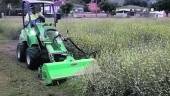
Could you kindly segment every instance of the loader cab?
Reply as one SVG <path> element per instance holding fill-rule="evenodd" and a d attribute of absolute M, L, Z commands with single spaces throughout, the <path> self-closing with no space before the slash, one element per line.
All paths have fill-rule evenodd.
<path fill-rule="evenodd" d="M 38 23 L 42 23 L 47 24 L 56 25 L 56 23 L 58 20 L 59 18 L 60 20 L 60 16 L 61 15 L 57 14 L 57 12 L 56 8 L 53 2 L 49 1 L 32 0 L 31 0 L 23 0 L 22 3 L 22 15 L 23 27 L 25 28 L 27 26 L 31 26 L 34 22 L 34 24 Z M 33 5 L 35 10 L 36 9 L 37 11 L 38 7 L 36 6 L 39 6 L 39 13 L 41 13 L 42 14 L 44 18 L 37 18 L 37 19 L 33 21 L 32 18 L 33 11 L 32 7 L 33 9 Z"/>

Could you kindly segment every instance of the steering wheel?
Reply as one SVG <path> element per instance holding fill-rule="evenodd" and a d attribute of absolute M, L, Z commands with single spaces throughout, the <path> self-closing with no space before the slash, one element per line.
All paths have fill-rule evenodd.
<path fill-rule="evenodd" d="M 37 24 L 35 23 L 39 23 L 43 22 L 44 23 L 45 22 L 45 18 L 41 16 L 36 19 L 34 20 L 31 20 L 31 26 L 35 26 Z"/>
<path fill-rule="evenodd" d="M 44 23 L 45 22 L 45 18 L 41 16 L 40 16 L 35 20 L 38 20 L 36 21 L 40 23 L 43 22 Z"/>

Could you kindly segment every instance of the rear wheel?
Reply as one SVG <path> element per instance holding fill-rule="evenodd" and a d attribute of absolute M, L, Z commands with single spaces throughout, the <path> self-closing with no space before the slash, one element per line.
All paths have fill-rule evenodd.
<path fill-rule="evenodd" d="M 26 55 L 26 51 L 27 45 L 24 43 L 19 43 L 17 46 L 17 52 L 16 53 L 18 61 L 23 62 L 25 61 Z"/>
<path fill-rule="evenodd" d="M 32 48 L 27 48 L 26 53 L 26 59 L 27 67 L 30 69 L 35 70 L 33 69 L 38 69 L 38 68 L 40 64 L 39 63 L 40 53 L 39 48 L 35 47 L 30 47 Z"/>

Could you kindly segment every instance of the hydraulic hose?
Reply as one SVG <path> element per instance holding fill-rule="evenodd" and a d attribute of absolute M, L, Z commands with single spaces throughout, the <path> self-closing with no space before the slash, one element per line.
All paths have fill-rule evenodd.
<path fill-rule="evenodd" d="M 81 49 L 69 38 L 66 39 L 71 42 L 76 49 L 77 49 L 85 55 L 89 55 Z"/>
<path fill-rule="evenodd" d="M 66 40 L 71 42 L 75 48 L 84 54 L 84 55 L 89 56 L 94 55 L 92 56 L 96 57 L 96 53 L 99 51 L 90 52 L 92 53 L 87 53 L 76 45 L 73 41 L 73 40 L 70 39 L 72 38 L 67 38 Z"/>

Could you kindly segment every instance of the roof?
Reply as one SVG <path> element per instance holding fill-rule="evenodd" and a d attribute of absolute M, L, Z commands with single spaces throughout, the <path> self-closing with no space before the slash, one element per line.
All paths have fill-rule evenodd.
<path fill-rule="evenodd" d="M 29 3 L 40 3 L 51 4 L 55 4 L 53 2 L 49 1 L 36 0 L 22 0 Z"/>
<path fill-rule="evenodd" d="M 147 9 L 147 7 L 143 7 L 132 5 L 128 5 L 126 6 L 119 7 L 116 9 Z"/>

